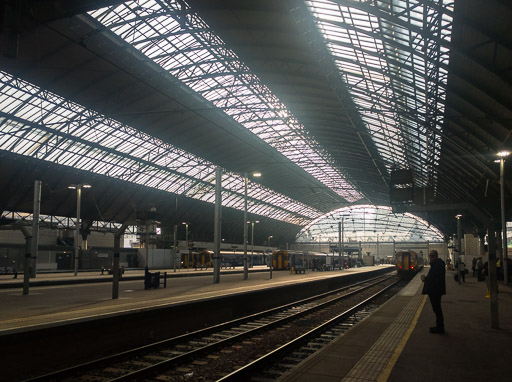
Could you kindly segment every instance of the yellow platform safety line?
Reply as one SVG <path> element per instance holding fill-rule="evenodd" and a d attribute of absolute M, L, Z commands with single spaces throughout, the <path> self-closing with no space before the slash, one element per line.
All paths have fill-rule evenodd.
<path fill-rule="evenodd" d="M 392 370 L 403 350 L 409 338 L 417 324 L 420 315 L 427 299 L 427 295 L 425 295 L 409 327 L 405 333 L 402 337 L 389 361 L 386 366 L 382 371 L 377 380 L 377 382 L 387 382 Z"/>

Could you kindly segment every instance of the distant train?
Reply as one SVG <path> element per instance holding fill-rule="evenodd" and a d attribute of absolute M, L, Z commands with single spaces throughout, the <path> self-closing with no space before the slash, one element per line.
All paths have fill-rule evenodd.
<path fill-rule="evenodd" d="M 193 250 L 189 252 L 181 250 L 181 255 L 180 268 L 212 268 L 214 257 L 214 251 L 203 250 L 197 251 Z M 243 261 L 244 253 L 241 251 L 221 250 L 220 257 L 220 266 L 224 268 L 231 268 L 243 266 Z M 253 254 L 248 251 L 248 266 L 258 265 L 262 265 L 266 264 L 266 255 L 260 252 L 256 252 Z"/>
<path fill-rule="evenodd" d="M 339 268 L 340 260 L 338 255 L 333 256 L 325 253 L 315 252 L 307 251 L 309 252 L 296 251 L 278 250 L 280 251 L 273 251 L 272 262 L 273 269 L 278 270 L 295 270 L 300 271 L 308 269 L 319 271 L 328 270 Z"/>
<path fill-rule="evenodd" d="M 398 277 L 401 279 L 409 279 L 413 277 L 418 272 L 422 269 L 424 264 L 424 260 L 422 256 L 419 256 L 416 252 L 412 251 L 401 251 L 396 253 L 395 257 L 395 261 Z"/>
<path fill-rule="evenodd" d="M 271 257 L 269 253 L 255 252 L 254 254 L 248 252 L 248 266 L 261 265 L 265 265 L 269 266 L 271 260 L 273 270 L 314 270 L 318 271 L 329 270 L 339 268 L 340 260 L 338 255 L 333 256 L 327 253 L 278 250 L 273 252 Z M 212 268 L 214 257 L 213 251 L 203 250 L 197 251 L 194 250 L 190 251 L 181 251 L 181 255 L 180 268 Z M 225 250 L 221 250 L 220 265 L 223 268 L 231 268 L 243 266 L 243 261 L 244 253 L 241 251 Z M 347 259 L 343 263 L 344 267 L 347 268 Z"/>

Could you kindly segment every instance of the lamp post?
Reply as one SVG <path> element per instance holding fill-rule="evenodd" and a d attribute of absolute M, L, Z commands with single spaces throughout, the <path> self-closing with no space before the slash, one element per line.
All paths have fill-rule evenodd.
<path fill-rule="evenodd" d="M 270 269 L 270 279 L 272 279 L 273 261 L 273 254 L 270 248 L 270 239 L 274 236 L 269 236 L 267 241 L 268 247 L 270 253 L 269 257 L 270 259 L 269 263 Z"/>
<path fill-rule="evenodd" d="M 244 275 L 244 280 L 248 280 L 248 262 L 247 255 L 248 229 L 247 225 L 248 201 L 248 175 L 246 172 L 244 175 L 244 232 L 243 230 L 244 255 L 243 259 L 244 269 L 243 273 Z M 258 172 L 254 172 L 252 175 L 255 177 L 260 177 L 262 173 Z"/>
<path fill-rule="evenodd" d="M 77 276 L 78 267 L 79 253 L 80 224 L 81 204 L 81 198 L 82 188 L 91 188 L 91 185 L 87 184 L 73 184 L 68 186 L 69 189 L 76 189 L 77 197 L 76 223 L 74 242 L 74 276 Z"/>
<path fill-rule="evenodd" d="M 213 275 L 213 283 L 220 283 L 220 258 L 221 236 L 222 203 L 222 169 L 218 166 L 215 171 L 216 175 L 215 196 L 214 236 L 214 248 L 215 256 L 214 254 Z"/>
<path fill-rule="evenodd" d="M 462 257 L 461 243 L 462 245 L 461 236 L 461 223 L 460 219 L 463 215 L 459 214 L 457 216 L 456 214 L 457 224 L 457 247 L 458 257 L 456 260 L 454 257 L 454 264 L 457 264 L 458 283 L 461 284 L 461 273 L 458 265 L 460 261 L 462 261 L 461 255 Z"/>
<path fill-rule="evenodd" d="M 189 248 L 188 233 L 188 223 L 186 222 L 182 222 L 182 225 L 185 225 L 186 233 L 186 239 L 187 257 L 187 270 L 189 270 L 190 266 L 190 252 Z"/>
<path fill-rule="evenodd" d="M 258 221 L 248 221 L 247 223 L 249 224 L 250 222 L 251 226 L 251 267 L 253 267 L 254 253 L 254 225 L 260 222 Z"/>
<path fill-rule="evenodd" d="M 500 187 L 501 209 L 502 237 L 502 244 L 503 248 L 502 251 L 502 255 L 503 259 L 502 264 L 504 275 L 504 284 L 507 285 L 508 283 L 508 257 L 507 234 L 506 222 L 505 209 L 505 198 L 504 175 L 504 166 L 505 158 L 509 156 L 511 152 L 505 151 L 501 151 L 497 154 L 500 159 Z"/>

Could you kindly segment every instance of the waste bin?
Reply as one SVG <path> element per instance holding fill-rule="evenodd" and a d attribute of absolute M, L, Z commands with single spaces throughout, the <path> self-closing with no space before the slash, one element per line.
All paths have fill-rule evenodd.
<path fill-rule="evenodd" d="M 145 272 L 145 276 L 144 283 L 145 289 L 155 288 L 159 288 L 160 284 L 160 272 L 151 272 L 147 271 Z"/>

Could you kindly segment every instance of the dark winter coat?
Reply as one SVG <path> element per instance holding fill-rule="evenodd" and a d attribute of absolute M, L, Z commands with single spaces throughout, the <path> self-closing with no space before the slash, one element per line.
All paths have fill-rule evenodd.
<path fill-rule="evenodd" d="M 425 279 L 422 294 L 435 295 L 445 295 L 446 293 L 445 267 L 445 262 L 438 258 L 432 262 L 430 269 Z"/>

